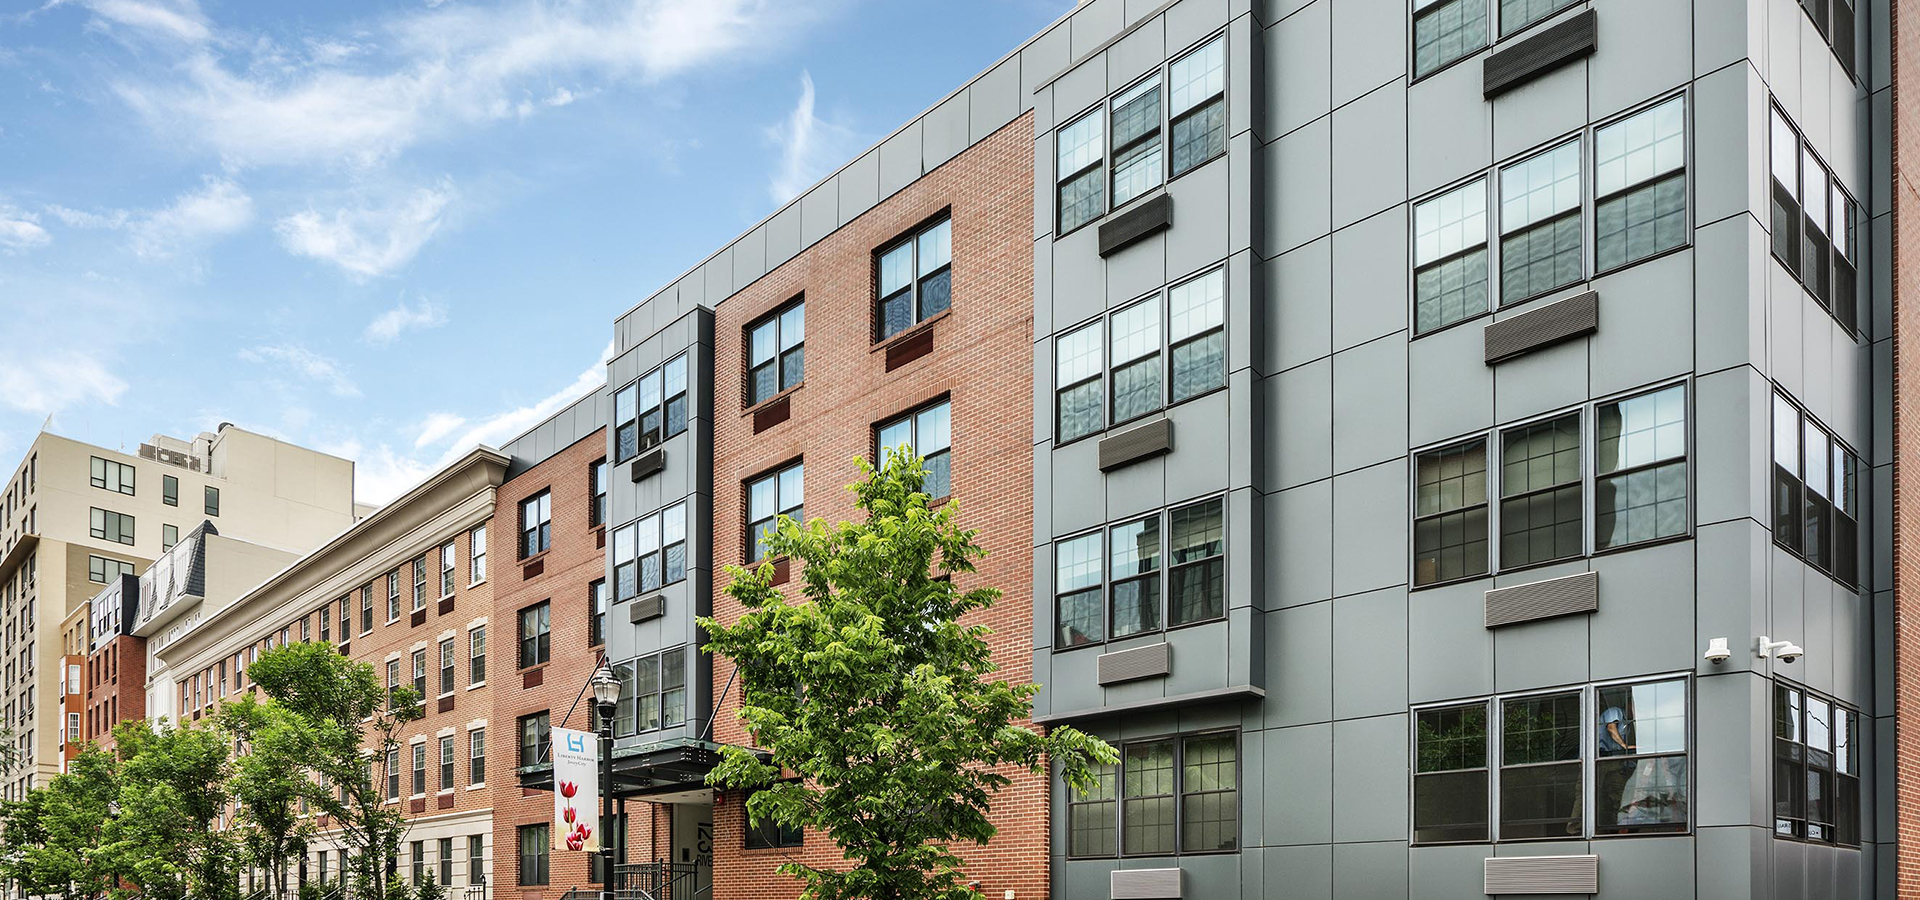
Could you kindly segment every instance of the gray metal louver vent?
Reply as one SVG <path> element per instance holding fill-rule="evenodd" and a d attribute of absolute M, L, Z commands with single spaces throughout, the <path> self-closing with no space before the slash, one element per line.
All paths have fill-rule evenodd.
<path fill-rule="evenodd" d="M 1530 80 L 1595 52 L 1597 32 L 1596 12 L 1589 9 L 1487 57 L 1483 65 L 1483 94 L 1488 100 L 1516 88 Z"/>
<path fill-rule="evenodd" d="M 1522 894 L 1597 894 L 1597 855 L 1580 856 L 1496 857 L 1485 859 L 1483 870 L 1484 894 L 1489 895 Z"/>
<path fill-rule="evenodd" d="M 1108 685 L 1170 674 L 1170 645 L 1165 642 L 1152 645 L 1102 654 L 1098 660 L 1098 680 L 1101 685 Z"/>
<path fill-rule="evenodd" d="M 1099 441 L 1099 467 L 1104 473 L 1136 461 L 1172 451 L 1173 432 L 1172 421 L 1163 418 L 1147 422 L 1110 434 Z"/>
<path fill-rule="evenodd" d="M 656 448 L 633 460 L 630 469 L 630 477 L 633 482 L 638 482 L 652 475 L 664 470 L 664 448 Z"/>
<path fill-rule="evenodd" d="M 1117 870 L 1110 873 L 1110 900 L 1179 900 L 1183 897 L 1182 888 L 1182 870 L 1177 868 L 1137 869 Z"/>
<path fill-rule="evenodd" d="M 664 598 L 658 595 L 632 602 L 629 613 L 631 623 L 638 623 L 661 617 L 664 613 Z"/>
<path fill-rule="evenodd" d="M 1171 214 L 1172 204 L 1169 194 L 1163 194 L 1142 202 L 1136 208 L 1121 213 L 1101 225 L 1098 232 L 1100 256 L 1106 257 L 1145 237 L 1172 226 Z"/>
<path fill-rule="evenodd" d="M 1597 572 L 1586 572 L 1543 581 L 1486 591 L 1484 596 L 1485 608 L 1485 624 L 1487 628 L 1566 615 L 1594 612 L 1597 608 Z"/>
<path fill-rule="evenodd" d="M 1485 362 L 1490 365 L 1566 340 L 1598 331 L 1597 292 L 1588 291 L 1487 325 L 1484 330 Z"/>

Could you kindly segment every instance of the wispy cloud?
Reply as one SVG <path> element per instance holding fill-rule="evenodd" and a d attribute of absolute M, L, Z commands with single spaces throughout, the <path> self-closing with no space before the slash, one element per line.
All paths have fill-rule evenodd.
<path fill-rule="evenodd" d="M 796 105 L 783 122 L 768 130 L 769 139 L 781 149 L 780 161 L 769 180 L 769 194 L 775 203 L 784 203 L 808 188 L 832 166 L 856 149 L 859 139 L 852 130 L 840 124 L 823 119 L 816 114 L 816 90 L 809 72 L 802 70 L 800 82 L 801 91 Z"/>
<path fill-rule="evenodd" d="M 79 351 L 62 351 L 37 355 L 13 354 L 0 359 L 0 405 L 31 414 L 50 414 L 70 406 L 83 403 L 115 404 L 128 387 L 126 382 L 108 370 L 99 359 Z"/>
<path fill-rule="evenodd" d="M 129 30 L 140 34 L 188 44 L 200 44 L 212 39 L 212 31 L 195 2 L 185 0 L 169 3 L 134 0 L 86 0 L 85 5 L 94 15 L 92 26 L 107 31 Z"/>
<path fill-rule="evenodd" d="M 288 367 L 305 378 L 323 385 L 336 397 L 350 398 L 360 396 L 361 392 L 336 361 L 298 345 L 267 345 L 240 350 L 238 357 L 244 361 L 261 364 L 278 364 Z"/>
<path fill-rule="evenodd" d="M 51 235 L 39 224 L 37 215 L 0 203 L 0 250 L 22 250 L 42 246 L 51 241 Z"/>
<path fill-rule="evenodd" d="M 345 207 L 325 213 L 310 209 L 281 218 L 275 226 L 282 244 L 289 252 L 334 264 L 356 278 L 381 277 L 411 261 L 442 224 L 444 213 L 459 194 L 448 180 L 435 186 L 419 188 L 404 198 L 388 205 Z"/>
<path fill-rule="evenodd" d="M 421 297 L 418 303 L 411 304 L 403 297 L 394 307 L 384 311 L 370 322 L 363 333 L 363 339 L 373 344 L 389 344 L 407 330 L 436 328 L 447 323 L 446 307 L 429 297 Z"/>
<path fill-rule="evenodd" d="M 416 450 L 434 445 L 451 434 L 465 424 L 467 420 L 463 417 L 451 413 L 437 412 L 428 416 L 421 424 L 414 445 Z"/>
<path fill-rule="evenodd" d="M 207 177 L 199 190 L 183 193 L 166 207 L 131 218 L 128 222 L 132 250 L 143 258 L 166 258 L 176 250 L 241 230 L 254 220 L 254 204 L 252 198 L 234 182 L 225 178 Z"/>

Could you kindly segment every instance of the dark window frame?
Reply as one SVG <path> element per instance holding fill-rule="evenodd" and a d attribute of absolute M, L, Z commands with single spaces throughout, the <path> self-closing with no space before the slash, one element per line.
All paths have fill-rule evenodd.
<path fill-rule="evenodd" d="M 551 600 L 544 600 L 522 608 L 516 614 L 518 645 L 518 668 L 523 670 L 543 665 L 551 661 Z"/>
<path fill-rule="evenodd" d="M 771 533 L 782 515 L 804 523 L 805 491 L 804 458 L 798 458 L 769 469 L 746 480 L 743 484 L 743 505 L 746 522 L 743 547 L 743 557 L 750 565 L 770 560 L 758 552 L 761 533 Z M 774 509 L 771 515 L 754 518 L 753 495 L 754 487 L 772 482 L 774 497 Z M 780 480 L 790 471 L 797 472 L 800 482 L 800 502 L 796 504 L 784 504 L 780 497 Z"/>
<path fill-rule="evenodd" d="M 876 467 L 885 466 L 886 451 L 894 446 L 903 446 L 922 458 L 930 475 L 934 472 L 934 459 L 939 456 L 945 460 L 945 488 L 941 493 L 927 492 L 934 501 L 947 499 L 952 494 L 952 452 L 953 448 L 952 401 L 950 395 L 944 395 L 874 425 L 871 429 L 873 459 Z M 921 417 L 942 407 L 946 408 L 947 432 L 947 443 L 929 453 L 921 451 Z M 899 445 L 882 445 L 882 436 L 887 430 L 903 426 L 907 429 L 908 439 Z"/>
<path fill-rule="evenodd" d="M 589 508 L 589 527 L 603 527 L 606 523 L 608 496 L 608 485 L 609 463 L 604 456 L 589 466 L 589 478 L 591 501 Z"/>
<path fill-rule="evenodd" d="M 1156 511 L 1063 536 L 1052 543 L 1055 564 L 1052 649 L 1055 654 L 1090 647 L 1102 647 L 1116 641 L 1224 621 L 1230 609 L 1228 593 L 1230 530 L 1231 518 L 1227 493 L 1216 493 L 1164 507 Z M 1174 571 L 1218 562 L 1221 614 L 1182 622 L 1174 622 Z M 1220 552 L 1192 560 L 1176 561 L 1173 543 L 1174 514 L 1214 504 L 1220 505 Z M 1113 532 L 1151 521 L 1155 523 L 1156 559 L 1153 570 L 1115 578 L 1114 569 Z M 1150 579 L 1154 586 L 1155 622 L 1122 635 L 1115 635 L 1117 587 Z M 1097 574 L 1096 580 L 1063 592 L 1060 568 L 1060 547 L 1095 537 Z M 1100 636 L 1070 644 L 1061 641 L 1063 601 L 1073 599 L 1100 604 Z"/>
<path fill-rule="evenodd" d="M 550 845 L 550 824 L 542 822 L 528 825 L 520 825 L 516 830 L 519 864 L 517 868 L 517 884 L 523 887 L 532 887 L 549 885 L 551 878 L 550 868 L 552 851 Z"/>
<path fill-rule="evenodd" d="M 1244 736 L 1239 728 L 1219 728 L 1151 736 L 1112 742 L 1121 757 L 1112 767 L 1096 766 L 1095 776 L 1112 785 L 1111 798 L 1091 794 L 1086 799 L 1063 784 L 1059 788 L 1067 799 L 1067 859 L 1114 859 L 1224 855 L 1240 853 L 1245 849 L 1244 836 L 1245 767 Z M 1233 847 L 1202 850 L 1187 850 L 1187 799 L 1193 797 L 1226 792 L 1234 793 Z M 1235 763 L 1233 788 L 1221 790 L 1188 790 L 1186 757 L 1189 743 L 1231 736 Z M 1152 849 L 1130 852 L 1127 846 L 1128 801 L 1164 800 L 1171 811 L 1170 844 L 1166 850 Z M 1170 793 L 1127 794 L 1127 764 L 1130 750 L 1163 743 L 1171 747 Z M 1112 804 L 1112 853 L 1076 853 L 1073 848 L 1074 818 L 1105 804 Z"/>
<path fill-rule="evenodd" d="M 1769 453 L 1772 487 L 1770 492 L 1771 530 L 1774 543 L 1845 588 L 1858 593 L 1862 588 L 1859 544 L 1861 476 L 1865 468 L 1861 455 L 1778 385 L 1773 386 L 1770 416 Z M 1827 449 L 1821 473 L 1827 485 L 1824 496 L 1808 490 L 1808 434 L 1818 433 Z M 1794 418 L 1795 468 L 1790 472 L 1781 464 L 1782 412 L 1790 412 Z M 1823 546 L 1816 552 L 1809 552 L 1807 542 L 1817 528 Z M 1852 470 L 1851 487 L 1847 486 L 1847 468 Z M 1784 514 L 1783 503 L 1791 507 Z"/>
<path fill-rule="evenodd" d="M 792 828 L 770 819 L 758 824 L 753 823 L 749 815 L 746 820 L 743 849 L 749 851 L 804 847 L 804 829 Z M 746 803 L 752 799 L 750 794 L 743 803 L 743 817 Z"/>
<path fill-rule="evenodd" d="M 219 488 L 208 484 L 204 489 L 204 513 L 208 516 L 217 518 L 220 514 L 220 495 Z"/>
<path fill-rule="evenodd" d="M 91 487 L 128 496 L 136 496 L 136 470 L 133 465 L 91 455 L 90 462 L 89 482 Z"/>
<path fill-rule="evenodd" d="M 619 603 L 660 590 L 686 580 L 690 561 L 688 557 L 689 526 L 688 519 L 688 501 L 682 500 L 637 518 L 615 529 L 609 554 L 612 564 L 613 578 L 611 603 Z M 649 560 L 654 560 L 657 582 L 649 585 L 646 578 Z M 680 568 L 676 575 L 671 568 L 675 547 L 679 550 Z M 669 541 L 669 525 L 676 521 L 678 525 L 678 539 Z M 652 538 L 653 548 L 643 552 L 640 547 L 643 536 Z"/>
<path fill-rule="evenodd" d="M 178 477 L 162 473 L 162 501 L 165 506 L 178 507 L 179 503 L 178 491 L 179 486 Z"/>
<path fill-rule="evenodd" d="M 1862 827 L 1860 795 L 1860 721 L 1864 715 L 1857 707 L 1795 682 L 1777 678 L 1773 680 L 1772 720 L 1773 774 L 1770 793 L 1774 804 L 1774 835 L 1776 839 L 1848 847 L 1860 847 Z M 1827 736 L 1817 758 L 1809 739 L 1813 703 L 1822 703 L 1828 710 Z M 1827 801 L 1827 822 L 1814 817 L 1808 791 L 1817 776 Z M 1793 787 L 1783 809 L 1783 784 Z M 1824 836 L 1813 833 L 1816 826 L 1825 829 Z"/>
<path fill-rule="evenodd" d="M 614 403 L 615 426 L 610 436 L 614 464 L 623 463 L 684 432 L 689 424 L 689 352 L 682 352 L 647 371 L 615 392 Z M 655 396 L 650 400 L 644 395 L 650 388 Z"/>
<path fill-rule="evenodd" d="M 1053 337 L 1054 447 L 1059 447 L 1100 435 L 1116 427 L 1146 419 L 1226 389 L 1232 369 L 1226 350 L 1228 341 L 1227 328 L 1233 301 L 1226 265 L 1210 266 L 1063 330 Z M 1218 383 L 1181 398 L 1175 396 L 1176 355 L 1179 350 L 1217 336 L 1221 347 Z M 1173 337 L 1173 299 L 1176 291 L 1187 288 L 1202 289 L 1209 279 L 1217 278 L 1220 292 L 1218 322 L 1177 339 Z M 1156 348 L 1152 353 L 1143 352 L 1117 365 L 1113 358 L 1113 323 L 1116 317 L 1146 304 L 1153 304 Z M 1159 402 L 1120 419 L 1115 413 L 1115 371 L 1143 364 L 1154 360 Z M 1099 425 L 1065 437 L 1065 395 L 1092 385 L 1099 386 Z M 1097 359 L 1094 373 L 1061 386 L 1062 347 L 1067 341 L 1088 333 L 1094 334 Z"/>
<path fill-rule="evenodd" d="M 520 559 L 527 559 L 551 549 L 552 531 L 552 488 L 546 488 L 519 501 L 517 505 L 519 538 L 517 542 Z"/>
<path fill-rule="evenodd" d="M 1859 252 L 1860 210 L 1858 202 L 1806 139 L 1802 131 L 1776 102 L 1769 102 L 1767 166 L 1770 202 L 1768 227 L 1770 255 L 1785 268 L 1844 331 L 1857 342 L 1866 337 L 1859 293 Z M 1817 167 L 1828 221 L 1824 234 L 1817 237 L 1810 234 L 1813 217 L 1808 213 L 1809 165 Z M 1791 161 L 1779 158 L 1783 139 L 1791 141 Z M 1782 183 L 1782 164 L 1792 164 L 1791 185 Z M 1809 278 L 1809 260 L 1821 270 L 1817 278 Z"/>
<path fill-rule="evenodd" d="M 517 758 L 518 767 L 523 768 L 550 761 L 551 731 L 550 710 L 543 710 L 519 716 L 516 720 Z"/>
<path fill-rule="evenodd" d="M 89 535 L 94 539 L 131 546 L 135 545 L 136 521 L 134 516 L 93 506 L 90 510 Z"/>
<path fill-rule="evenodd" d="M 689 656 L 697 662 L 699 658 L 688 645 L 680 645 L 639 656 L 614 666 L 615 675 L 622 681 L 623 690 L 615 712 L 613 727 L 616 738 L 650 733 L 683 726 L 691 722 L 689 702 L 690 674 Z M 669 716 L 669 710 L 677 710 L 677 716 Z"/>
<path fill-rule="evenodd" d="M 1499 476 L 1491 458 L 1492 442 L 1486 434 L 1482 434 L 1413 454 L 1414 507 L 1412 545 L 1414 564 L 1411 576 L 1413 587 L 1427 587 L 1485 577 L 1490 573 L 1495 548 L 1491 536 L 1492 507 L 1491 490 Z M 1480 546 L 1479 569 L 1473 570 L 1470 561 L 1463 557 L 1463 573 L 1453 577 L 1440 577 L 1438 563 L 1433 577 L 1422 577 L 1422 525 L 1432 524 L 1429 529 L 1446 529 L 1448 519 L 1460 518 L 1463 529 L 1470 529 L 1476 509 L 1482 522 L 1479 540 L 1475 541 L 1470 533 L 1462 532 L 1466 539 L 1459 547 L 1469 548 L 1477 542 Z M 1463 459 L 1476 451 L 1480 459 L 1481 489 L 1476 502 L 1462 493 L 1463 503 L 1457 506 L 1443 506 L 1427 512 L 1421 512 L 1419 496 L 1427 465 L 1444 465 L 1448 458 L 1458 455 Z M 1434 551 L 1443 551 L 1454 545 L 1442 543 L 1430 546 Z M 1445 475 L 1435 477 L 1435 483 L 1445 480 Z M 1463 471 L 1462 478 L 1470 476 L 1471 472 Z"/>
<path fill-rule="evenodd" d="M 746 325 L 742 330 L 743 392 L 743 408 L 750 409 L 770 401 L 802 385 L 805 377 L 805 299 L 803 294 L 784 303 Z M 771 342 L 770 357 L 760 359 L 757 338 L 764 332 Z M 772 379 L 771 389 L 763 394 L 758 375 L 764 369 Z M 788 345 L 789 330 L 797 330 L 799 338 Z M 796 364 L 792 380 L 788 381 L 790 360 Z"/>
<path fill-rule="evenodd" d="M 605 578 L 593 580 L 589 585 L 589 646 L 602 646 L 606 641 L 606 621 L 608 606 L 607 582 Z"/>
<path fill-rule="evenodd" d="M 872 332 L 874 344 L 884 344 L 949 311 L 953 300 L 953 217 L 951 207 L 942 210 L 877 248 L 872 254 L 873 302 L 871 306 L 874 323 Z M 943 228 L 947 237 L 945 261 L 922 273 L 921 240 Z M 886 258 L 901 250 L 907 251 L 906 283 L 891 292 L 885 292 L 884 274 Z M 888 302 L 904 299 L 908 313 L 906 323 L 889 332 L 886 311 Z M 927 286 L 944 276 L 946 288 L 943 306 L 930 312 L 927 308 Z"/>

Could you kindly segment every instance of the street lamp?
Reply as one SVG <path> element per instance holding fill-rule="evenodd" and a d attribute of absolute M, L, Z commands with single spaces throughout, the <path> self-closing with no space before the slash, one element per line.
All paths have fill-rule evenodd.
<path fill-rule="evenodd" d="M 602 816 L 601 828 L 602 900 L 611 900 L 615 868 L 613 798 L 613 720 L 621 689 L 620 681 L 610 666 L 604 662 L 589 680 L 598 712 L 598 725 Z"/>

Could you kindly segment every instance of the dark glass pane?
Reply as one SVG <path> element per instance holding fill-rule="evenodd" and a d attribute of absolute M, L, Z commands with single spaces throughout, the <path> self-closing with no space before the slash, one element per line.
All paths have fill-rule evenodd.
<path fill-rule="evenodd" d="M 1160 362 L 1158 353 L 1114 369 L 1112 374 L 1113 386 L 1113 417 L 1115 422 L 1125 421 L 1161 408 Z"/>
<path fill-rule="evenodd" d="M 1177 626 L 1225 616 L 1223 575 L 1224 571 L 1223 558 L 1215 557 L 1205 561 L 1176 567 L 1170 571 L 1170 624 Z"/>
<path fill-rule="evenodd" d="M 1830 501 L 1811 490 L 1805 490 L 1803 494 L 1804 528 L 1801 550 L 1809 562 L 1822 569 L 1831 569 L 1831 535 L 1832 507 Z"/>
<path fill-rule="evenodd" d="M 1060 184 L 1058 196 L 1059 233 L 1065 234 L 1097 218 L 1104 213 L 1104 175 L 1099 165 Z"/>
<path fill-rule="evenodd" d="M 1850 76 L 1856 74 L 1855 27 L 1855 18 L 1853 9 L 1847 0 L 1834 0 L 1832 7 L 1832 20 L 1830 34 L 1832 51 Z"/>
<path fill-rule="evenodd" d="M 1502 562 L 1504 567 L 1529 565 L 1578 555 L 1582 551 L 1580 486 L 1576 484 L 1501 502 Z"/>
<path fill-rule="evenodd" d="M 664 552 L 666 563 L 665 583 L 675 583 L 685 578 L 686 548 L 685 543 L 676 543 L 666 548 Z"/>
<path fill-rule="evenodd" d="M 1133 855 L 1172 853 L 1175 845 L 1174 755 L 1171 741 L 1128 745 L 1124 750 L 1123 769 L 1124 823 L 1123 852 Z"/>
<path fill-rule="evenodd" d="M 1156 84 L 1114 109 L 1112 116 L 1112 142 L 1115 147 L 1124 147 L 1159 127 L 1159 105 L 1160 89 Z"/>
<path fill-rule="evenodd" d="M 1859 778 L 1848 776 L 1837 776 L 1835 783 L 1833 801 L 1834 819 L 1834 842 L 1845 845 L 1857 845 L 1860 841 L 1860 817 Z"/>
<path fill-rule="evenodd" d="M 1414 781 L 1414 841 L 1419 842 L 1488 841 L 1488 773 L 1484 770 L 1417 775 Z"/>
<path fill-rule="evenodd" d="M 752 389 L 750 402 L 758 404 L 773 396 L 778 392 L 777 375 L 774 363 L 770 361 L 752 370 L 749 376 Z"/>
<path fill-rule="evenodd" d="M 1421 77 L 1486 46 L 1487 42 L 1487 4 L 1482 0 L 1447 0 L 1418 13 L 1414 23 L 1415 77 Z"/>
<path fill-rule="evenodd" d="M 652 553 L 640 558 L 640 592 L 646 592 L 656 590 L 662 586 L 662 559 L 660 554 Z"/>
<path fill-rule="evenodd" d="M 1581 278 L 1582 245 L 1580 213 L 1577 209 L 1558 218 L 1533 225 L 1503 238 L 1501 261 L 1502 272 L 1501 299 L 1502 303 L 1514 303 L 1578 282 Z"/>
<path fill-rule="evenodd" d="M 1603 549 L 1680 534 L 1685 532 L 1687 497 L 1686 464 L 1683 460 L 1656 467 L 1596 480 L 1597 547 Z"/>
<path fill-rule="evenodd" d="M 1225 385 L 1224 345 L 1224 333 L 1217 331 L 1175 346 L 1172 350 L 1172 401 L 1177 403 Z"/>
<path fill-rule="evenodd" d="M 924 320 L 948 309 L 951 301 L 951 281 L 952 273 L 950 268 L 920 280 L 920 300 L 919 319 Z"/>
<path fill-rule="evenodd" d="M 1801 548 L 1801 484 L 1798 478 L 1779 466 L 1774 466 L 1773 508 L 1773 536 L 1775 541 L 1788 548 L 1797 551 Z"/>
<path fill-rule="evenodd" d="M 1570 761 L 1580 759 L 1580 697 L 1576 692 L 1510 700 L 1503 702 L 1503 752 L 1501 761 L 1503 766 Z"/>
<path fill-rule="evenodd" d="M 1487 574 L 1487 508 L 1483 505 L 1460 511 L 1421 519 L 1415 522 L 1415 584 L 1429 584 Z"/>
<path fill-rule="evenodd" d="M 1576 763 L 1534 766 L 1504 769 L 1501 774 L 1500 834 L 1503 839 L 1564 838 L 1582 834 L 1583 802 L 1581 788 L 1581 766 Z"/>
<path fill-rule="evenodd" d="M 1775 740 L 1774 791 L 1776 830 L 1779 834 L 1798 835 L 1799 821 L 1805 816 L 1805 796 L 1804 763 L 1801 756 L 1801 746 L 1785 740 Z"/>
<path fill-rule="evenodd" d="M 1801 273 L 1804 285 L 1824 307 L 1831 303 L 1828 267 L 1831 247 L 1826 236 L 1810 225 L 1803 227 L 1801 247 L 1802 262 Z"/>
<path fill-rule="evenodd" d="M 1854 519 L 1837 514 L 1833 518 L 1833 549 L 1832 571 L 1836 579 L 1846 585 L 1853 586 L 1858 585 L 1858 526 Z"/>
<path fill-rule="evenodd" d="M 1069 857 L 1098 857 L 1115 855 L 1117 834 L 1117 804 L 1111 800 L 1097 802 L 1074 802 L 1069 805 Z"/>
<path fill-rule="evenodd" d="M 938 451 L 924 458 L 925 476 L 922 489 L 932 498 L 937 499 L 949 496 L 951 491 L 951 455 L 949 451 Z"/>
<path fill-rule="evenodd" d="M 1094 380 L 1065 390 L 1060 393 L 1059 426 L 1059 440 L 1066 441 L 1098 431 L 1103 427 L 1102 386 L 1100 381 Z"/>
<path fill-rule="evenodd" d="M 1601 759 L 1595 762 L 1596 831 L 1603 834 L 1685 831 L 1688 817 L 1687 759 L 1683 756 L 1649 758 Z"/>
<path fill-rule="evenodd" d="M 1216 98 L 1184 114 L 1173 122 L 1171 134 L 1172 174 L 1177 176 L 1224 153 L 1226 146 L 1226 112 L 1223 98 Z"/>
<path fill-rule="evenodd" d="M 623 460 L 638 454 L 638 433 L 636 423 L 629 422 L 621 425 L 617 428 L 616 443 L 616 461 Z"/>
<path fill-rule="evenodd" d="M 1422 268 L 1415 273 L 1416 309 L 1416 331 L 1423 333 L 1484 313 L 1487 309 L 1487 281 L 1486 250 L 1482 247 L 1451 259 Z"/>
<path fill-rule="evenodd" d="M 1832 311 L 1839 323 L 1850 332 L 1858 331 L 1858 281 L 1855 266 L 1839 253 L 1835 253 L 1833 271 Z"/>
<path fill-rule="evenodd" d="M 780 389 L 785 390 L 802 382 L 804 369 L 804 346 L 792 348 L 780 357 Z"/>
<path fill-rule="evenodd" d="M 1500 28 L 1502 37 L 1508 36 L 1532 23 L 1545 18 L 1554 12 L 1574 4 L 1580 0 L 1500 0 Z"/>
<path fill-rule="evenodd" d="M 668 400 L 666 406 L 666 436 L 671 437 L 685 431 L 687 427 L 687 397 L 683 394 Z"/>
<path fill-rule="evenodd" d="M 1145 578 L 1115 583 L 1112 587 L 1113 604 L 1112 621 L 1113 636 L 1117 638 L 1149 631 L 1157 630 L 1161 627 L 1160 614 L 1159 581 L 1157 577 L 1150 576 Z"/>
<path fill-rule="evenodd" d="M 1770 220 L 1770 247 L 1772 254 L 1797 275 L 1799 270 L 1800 254 L 1799 230 L 1802 220 L 1800 205 L 1796 196 L 1791 190 L 1776 180 L 1771 180 Z"/>
<path fill-rule="evenodd" d="M 1463 769 L 1484 768 L 1487 764 L 1488 736 L 1486 706 L 1477 704 L 1470 706 L 1419 711 L 1416 716 L 1416 773 L 1429 773 Z"/>
<path fill-rule="evenodd" d="M 1682 245 L 1686 240 L 1686 174 L 1681 172 L 1633 189 L 1601 202 L 1597 212 L 1597 252 L 1599 269 L 1605 270 L 1643 259 Z"/>
<path fill-rule="evenodd" d="M 881 338 L 887 338 L 904 330 L 913 323 L 912 290 L 903 290 L 882 300 L 881 307 Z"/>
<path fill-rule="evenodd" d="M 1056 624 L 1057 628 L 1056 645 L 1060 648 L 1070 648 L 1104 641 L 1104 629 L 1101 591 L 1096 588 L 1062 595 L 1057 598 Z"/>

